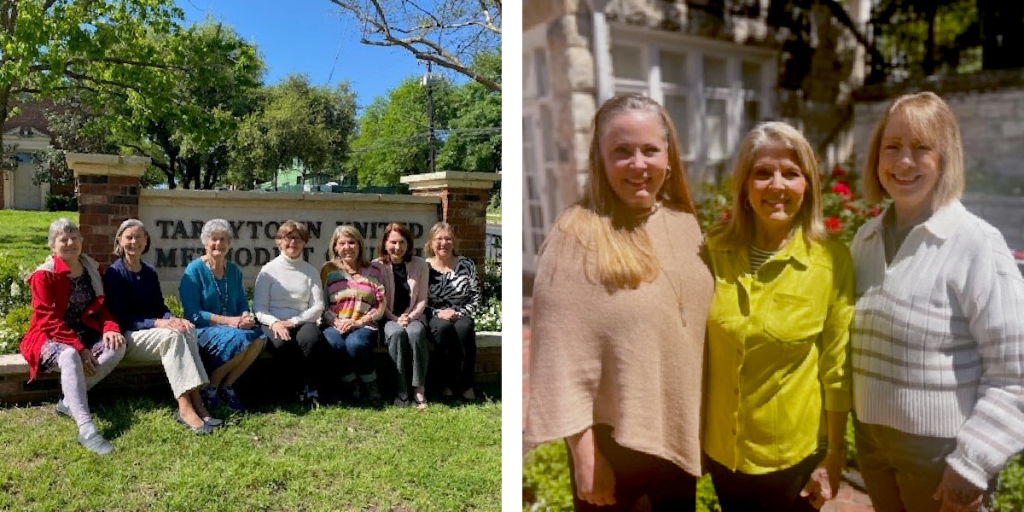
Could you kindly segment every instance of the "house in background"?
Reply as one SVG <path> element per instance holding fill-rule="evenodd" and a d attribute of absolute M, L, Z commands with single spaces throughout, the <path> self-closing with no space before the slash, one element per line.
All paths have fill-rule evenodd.
<path fill-rule="evenodd" d="M 793 67 L 782 47 L 786 34 L 768 23 L 770 0 L 561 0 L 527 0 L 524 5 L 523 86 L 524 272 L 534 271 L 537 252 L 556 215 L 578 198 L 586 176 L 592 117 L 601 103 L 615 94 L 634 92 L 647 95 L 665 106 L 677 128 L 694 190 L 698 193 L 724 183 L 733 153 L 745 132 L 764 119 L 784 119 L 804 130 L 813 144 L 834 162 L 849 159 L 853 140 L 844 130 L 851 121 L 850 92 L 864 81 L 863 52 L 824 8 L 808 14 L 817 48 L 801 63 L 798 83 L 792 83 Z M 847 3 L 856 20 L 866 20 L 871 7 L 868 0 L 852 0 Z"/>
<path fill-rule="evenodd" d="M 13 152 L 13 156 L 17 163 L 16 169 L 11 172 L 3 172 L 0 181 L 0 209 L 41 210 L 45 208 L 45 196 L 51 192 L 49 183 L 35 184 L 32 179 L 37 168 L 32 159 L 32 154 L 50 147 L 52 142 L 44 112 L 44 105 L 34 103 L 20 105 L 20 114 L 3 124 L 3 141 L 5 158 Z"/>
<path fill-rule="evenodd" d="M 815 148 L 824 170 L 840 164 L 856 170 L 861 167 L 868 135 L 888 101 L 901 94 L 930 90 L 942 95 L 957 117 L 963 134 L 968 187 L 963 203 L 972 211 L 1000 229 L 1012 249 L 1024 249 L 1024 85 L 1024 18 L 1024 4 L 1006 3 L 983 9 L 967 1 L 937 8 L 946 21 L 961 15 L 948 9 L 973 9 L 965 19 L 956 19 L 962 33 L 938 33 L 946 42 L 925 49 L 924 37 L 906 39 L 907 23 L 928 26 L 928 21 L 899 2 L 875 0 L 849 0 L 842 2 L 800 2 L 777 0 L 528 0 L 524 1 L 523 88 L 524 291 L 529 294 L 539 248 L 557 215 L 579 198 L 586 176 L 592 117 L 600 104 L 615 94 L 637 91 L 665 105 L 677 128 L 696 196 L 725 183 L 733 155 L 743 135 L 760 120 L 783 120 L 799 128 Z"/>
<path fill-rule="evenodd" d="M 304 164 L 295 158 L 289 168 L 279 170 L 277 177 L 277 191 L 284 192 L 308 192 L 319 191 L 321 186 L 331 183 L 335 185 L 342 184 L 336 173 L 312 171 L 304 168 Z M 267 191 L 274 191 L 274 180 L 256 185 L 256 190 Z"/>

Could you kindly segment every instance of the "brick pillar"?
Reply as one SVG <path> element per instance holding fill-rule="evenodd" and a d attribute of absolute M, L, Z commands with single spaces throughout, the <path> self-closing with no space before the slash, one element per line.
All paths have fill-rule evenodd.
<path fill-rule="evenodd" d="M 140 180 L 150 162 L 149 157 L 124 156 L 96 154 L 68 153 L 66 157 L 68 167 L 74 171 L 79 205 L 79 225 L 83 238 L 83 253 L 92 257 L 104 268 L 113 262 L 115 258 L 112 252 L 117 228 L 126 219 L 139 217 Z"/>
<path fill-rule="evenodd" d="M 494 173 L 444 171 L 434 173 L 406 176 L 401 178 L 401 182 L 408 185 L 413 195 L 420 196 L 433 196 L 441 198 L 441 206 L 440 219 L 451 225 L 458 242 L 457 250 L 462 255 L 473 260 L 482 279 L 486 249 L 486 210 L 490 197 L 490 190 L 495 182 L 500 181 L 501 175 Z"/>

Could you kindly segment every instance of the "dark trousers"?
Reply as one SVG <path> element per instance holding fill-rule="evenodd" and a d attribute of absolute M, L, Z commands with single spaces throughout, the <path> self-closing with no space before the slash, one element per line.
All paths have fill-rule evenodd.
<path fill-rule="evenodd" d="M 580 500 L 577 494 L 574 463 L 570 449 L 568 454 L 570 475 L 575 511 L 611 512 L 616 511 L 629 512 L 644 495 L 649 497 L 652 512 L 665 511 L 695 511 L 697 479 L 674 464 L 658 457 L 621 446 L 611 437 L 611 428 L 605 425 L 598 425 L 593 428 L 597 446 L 612 468 L 615 479 L 615 505 L 607 506 L 597 506 Z"/>
<path fill-rule="evenodd" d="M 313 323 L 306 323 L 288 329 L 292 339 L 284 341 L 277 338 L 270 330 L 270 349 L 275 358 L 279 358 L 285 373 L 291 379 L 298 378 L 302 384 L 316 387 L 314 377 L 321 374 L 325 342 L 317 325 Z"/>
<path fill-rule="evenodd" d="M 477 349 L 474 320 L 470 317 L 460 317 L 454 322 L 433 317 L 429 321 L 429 328 L 433 339 L 438 346 L 442 370 L 442 385 L 451 388 L 457 395 L 473 387 L 474 383 L 474 374 Z"/>
<path fill-rule="evenodd" d="M 732 471 L 704 455 L 705 468 L 710 475 L 723 512 L 811 512 L 815 511 L 809 500 L 799 495 L 822 457 L 822 453 L 816 453 L 789 468 L 765 474 L 753 475 Z"/>

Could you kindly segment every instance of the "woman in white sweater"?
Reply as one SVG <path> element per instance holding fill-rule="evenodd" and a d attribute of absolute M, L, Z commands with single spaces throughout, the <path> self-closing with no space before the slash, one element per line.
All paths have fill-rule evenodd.
<path fill-rule="evenodd" d="M 319 399 L 318 391 L 312 376 L 320 374 L 317 361 L 323 361 L 322 353 L 326 344 L 316 323 L 324 308 L 319 273 L 314 267 L 303 259 L 305 245 L 309 239 L 309 232 L 305 224 L 290 220 L 281 225 L 275 237 L 281 254 L 263 267 L 256 279 L 253 297 L 253 306 L 257 317 L 270 341 L 273 353 L 285 361 L 285 371 L 292 375 L 302 375 L 303 388 L 299 395 L 300 401 L 307 401 L 315 405 Z"/>
<path fill-rule="evenodd" d="M 884 214 L 866 223 L 855 236 L 852 249 L 856 279 L 856 313 L 851 336 L 856 439 L 859 464 L 868 491 L 877 512 L 981 510 L 990 484 L 1011 455 L 1024 449 L 1024 281 L 1000 232 L 966 210 L 959 201 L 966 184 L 959 126 L 948 106 L 937 95 L 927 92 L 899 97 L 888 106 L 872 136 L 864 174 L 866 198 L 875 202 L 889 196 L 893 202 Z"/>

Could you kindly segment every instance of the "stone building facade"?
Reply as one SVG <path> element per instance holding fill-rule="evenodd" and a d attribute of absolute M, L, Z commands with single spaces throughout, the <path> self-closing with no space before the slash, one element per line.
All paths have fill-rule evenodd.
<path fill-rule="evenodd" d="M 524 269 L 529 275 L 544 237 L 558 214 L 578 198 L 586 176 L 592 117 L 601 103 L 617 93 L 642 92 L 665 105 L 676 126 L 695 191 L 722 185 L 728 176 L 731 158 L 744 134 L 760 120 L 785 119 L 803 130 L 829 164 L 850 159 L 854 144 L 849 129 L 853 119 L 852 92 L 864 81 L 863 53 L 847 30 L 839 25 L 825 8 L 816 7 L 807 14 L 814 50 L 802 56 L 798 81 L 786 76 L 795 56 L 782 51 L 787 32 L 768 25 L 769 0 L 731 0 L 724 2 L 701 0 L 526 0 L 523 13 Z M 867 19 L 871 0 L 853 0 L 847 3 L 854 21 Z"/>

